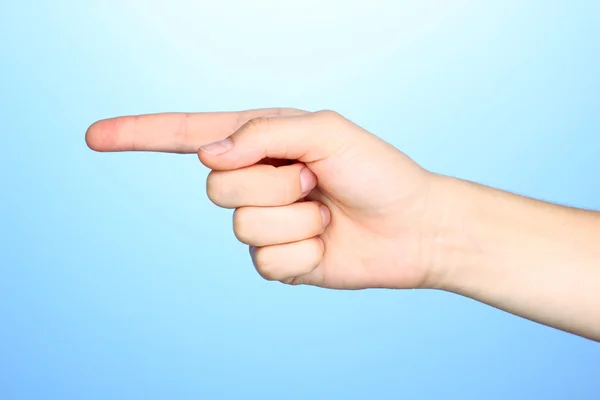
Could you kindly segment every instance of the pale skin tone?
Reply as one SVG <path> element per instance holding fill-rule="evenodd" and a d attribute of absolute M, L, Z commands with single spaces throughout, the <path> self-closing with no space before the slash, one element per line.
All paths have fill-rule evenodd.
<path fill-rule="evenodd" d="M 174 113 L 122 117 L 99 121 L 91 126 L 85 136 L 89 147 L 97 151 L 141 151 L 197 153 L 201 162 L 211 170 L 207 180 L 207 196 L 218 206 L 234 209 L 234 231 L 238 239 L 249 246 L 254 265 L 262 277 L 292 285 L 302 284 L 337 289 L 389 288 L 394 289 L 419 288 L 439 289 L 463 295 L 523 317 L 600 342 L 600 213 L 564 207 L 527 198 L 427 171 L 399 150 L 334 112 L 324 111 L 314 113 L 292 109 L 262 109 L 227 113 Z"/>

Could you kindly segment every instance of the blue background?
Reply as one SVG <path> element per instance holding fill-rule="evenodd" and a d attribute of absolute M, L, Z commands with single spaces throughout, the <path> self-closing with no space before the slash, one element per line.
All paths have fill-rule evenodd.
<path fill-rule="evenodd" d="M 205 170 L 194 157 L 162 154 L 97 154 L 85 148 L 84 131 L 95 120 L 118 115 L 168 111 L 216 111 L 275 106 L 337 110 L 406 152 L 429 169 L 547 200 L 585 208 L 600 208 L 600 6 L 595 1 L 344 1 L 340 0 L 268 1 L 179 0 L 175 1 L 0 1 L 0 399 L 398 398 L 415 399 L 600 399 L 600 345 L 533 323 L 455 295 L 432 291 L 334 291 L 264 282 L 252 268 L 247 251 L 232 235 L 230 211 L 214 208 L 204 193 Z"/>

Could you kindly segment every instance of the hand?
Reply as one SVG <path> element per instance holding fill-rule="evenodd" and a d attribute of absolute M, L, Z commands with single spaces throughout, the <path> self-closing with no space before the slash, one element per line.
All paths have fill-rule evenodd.
<path fill-rule="evenodd" d="M 307 284 L 337 289 L 433 287 L 438 273 L 435 243 L 442 209 L 432 194 L 434 175 L 426 171 L 397 149 L 334 112 L 324 111 L 313 113 L 290 109 L 267 109 L 236 113 L 162 114 L 119 118 L 101 121 L 89 128 L 86 137 L 89 146 L 96 151 L 115 151 L 132 150 L 189 153 L 197 151 L 201 162 L 212 170 L 206 183 L 209 199 L 221 207 L 234 208 L 234 231 L 239 240 L 249 245 L 255 266 L 263 278 L 291 284 Z"/>
<path fill-rule="evenodd" d="M 427 172 L 398 150 L 335 113 L 328 111 L 312 113 L 287 108 L 236 113 L 161 114 L 111 119 L 95 123 L 87 132 L 88 146 L 99 151 L 119 151 L 130 150 L 198 153 L 201 162 L 212 169 L 207 182 L 208 197 L 220 207 L 234 208 L 234 230 L 239 240 L 250 245 L 254 264 L 263 277 L 291 284 L 307 284 L 337 289 L 384 288 L 436 288 L 460 294 L 535 321 L 600 341 L 600 261 L 600 213 L 563 207 L 518 196 L 479 185 Z"/>

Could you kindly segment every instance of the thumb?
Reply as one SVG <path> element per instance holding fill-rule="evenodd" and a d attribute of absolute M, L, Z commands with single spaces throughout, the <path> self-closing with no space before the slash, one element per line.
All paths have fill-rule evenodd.
<path fill-rule="evenodd" d="M 350 122 L 340 115 L 332 111 L 320 111 L 299 116 L 279 117 L 261 117 L 250 120 L 231 136 L 221 141 L 202 146 L 198 154 L 200 161 L 210 169 L 219 170 L 231 170 L 246 167 L 257 163 L 266 158 L 296 160 L 306 163 L 316 162 L 330 157 L 344 149 L 347 144 L 352 142 L 352 138 L 348 137 L 355 130 L 347 130 Z"/>

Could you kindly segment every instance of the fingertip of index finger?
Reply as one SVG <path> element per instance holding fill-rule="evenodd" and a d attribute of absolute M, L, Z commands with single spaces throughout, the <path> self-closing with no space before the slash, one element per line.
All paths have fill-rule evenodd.
<path fill-rule="evenodd" d="M 116 146 L 116 133 L 121 125 L 124 123 L 123 118 L 119 117 L 120 118 L 114 118 L 99 120 L 90 125 L 86 131 L 85 140 L 88 147 L 92 150 L 99 152 L 103 152 L 113 150 Z"/>

